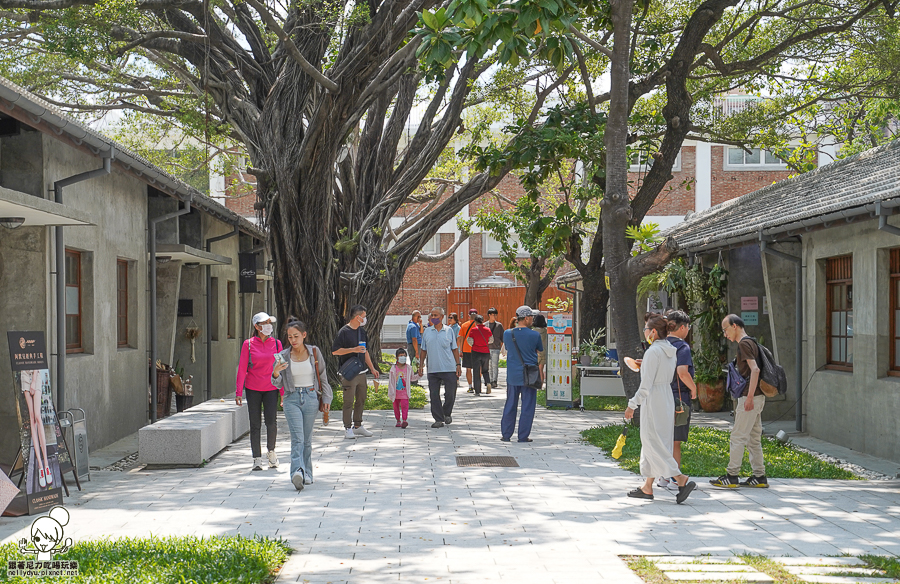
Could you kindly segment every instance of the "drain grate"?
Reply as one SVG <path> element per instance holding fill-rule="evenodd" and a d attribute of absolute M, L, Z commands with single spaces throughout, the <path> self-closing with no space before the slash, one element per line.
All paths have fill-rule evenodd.
<path fill-rule="evenodd" d="M 519 467 L 514 457 L 506 456 L 456 456 L 457 467 Z"/>

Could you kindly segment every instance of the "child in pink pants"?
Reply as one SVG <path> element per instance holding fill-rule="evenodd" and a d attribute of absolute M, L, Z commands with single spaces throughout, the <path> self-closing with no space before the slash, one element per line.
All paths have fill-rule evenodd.
<path fill-rule="evenodd" d="M 388 396 L 392 402 L 396 420 L 396 427 L 406 428 L 408 424 L 407 420 L 408 416 L 410 388 L 410 384 L 420 379 L 409 361 L 407 352 L 403 347 L 396 350 L 396 362 L 391 368 L 389 373 Z"/>

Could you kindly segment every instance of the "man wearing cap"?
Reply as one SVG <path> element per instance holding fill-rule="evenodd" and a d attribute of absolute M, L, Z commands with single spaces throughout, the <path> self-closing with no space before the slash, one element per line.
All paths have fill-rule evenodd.
<path fill-rule="evenodd" d="M 475 366 L 473 361 L 472 348 L 467 342 L 468 336 L 471 330 L 476 324 L 474 317 L 479 312 L 474 308 L 469 309 L 469 320 L 461 325 L 457 341 L 457 345 L 460 349 L 462 354 L 462 366 L 466 372 L 466 377 L 468 384 L 468 393 L 474 393 L 472 373 L 472 368 Z"/>
<path fill-rule="evenodd" d="M 277 412 L 279 395 L 284 394 L 270 382 L 275 362 L 275 354 L 281 352 L 282 348 L 281 342 L 274 337 L 274 323 L 276 319 L 263 311 L 252 316 L 252 323 L 257 333 L 242 343 L 236 386 L 235 402 L 241 406 L 245 390 L 250 421 L 250 438 L 253 461 L 252 471 L 263 471 L 263 462 L 261 450 L 261 428 L 263 413 L 267 432 L 267 456 L 269 468 L 276 468 L 278 464 L 275 448 L 277 432 Z"/>
<path fill-rule="evenodd" d="M 516 426 L 516 415 L 520 395 L 522 400 L 521 413 L 518 424 L 518 442 L 533 442 L 530 437 L 536 406 L 537 390 L 525 384 L 524 365 L 538 366 L 538 352 L 544 350 L 540 334 L 528 327 L 532 326 L 534 313 L 529 306 L 521 306 L 516 311 L 517 327 L 504 331 L 503 343 L 507 348 L 507 398 L 501 421 L 501 441 L 509 442 Z"/>

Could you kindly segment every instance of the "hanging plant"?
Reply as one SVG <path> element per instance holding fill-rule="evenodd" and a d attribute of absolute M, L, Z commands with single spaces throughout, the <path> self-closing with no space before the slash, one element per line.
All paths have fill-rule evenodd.
<path fill-rule="evenodd" d="M 185 333 L 185 337 L 190 340 L 191 344 L 191 362 L 194 363 L 196 362 L 195 349 L 195 343 L 196 339 L 200 337 L 201 329 L 197 325 L 187 326 Z"/>

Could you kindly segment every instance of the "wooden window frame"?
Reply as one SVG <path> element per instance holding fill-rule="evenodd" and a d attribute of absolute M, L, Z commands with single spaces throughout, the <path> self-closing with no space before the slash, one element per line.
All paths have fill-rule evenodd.
<path fill-rule="evenodd" d="M 78 341 L 75 343 L 69 343 L 65 338 L 66 346 L 66 354 L 75 354 L 84 352 L 83 310 L 82 263 L 82 253 L 76 250 L 66 249 L 65 254 L 64 262 L 68 263 L 68 258 L 74 258 L 77 263 L 77 269 L 74 273 L 77 279 L 76 285 L 70 285 L 66 280 L 65 288 L 76 288 L 78 293 L 78 311 L 77 315 L 70 315 L 77 318 L 78 326 Z M 68 320 L 70 316 L 66 310 L 65 314 L 58 316 Z M 67 281 L 69 276 L 69 270 L 65 272 Z M 67 305 L 67 302 L 63 304 Z"/>
<path fill-rule="evenodd" d="M 832 316 L 833 292 L 835 287 L 848 285 L 852 288 L 853 283 L 852 272 L 852 255 L 844 255 L 826 259 L 826 362 L 825 369 L 853 372 L 853 363 L 832 360 Z M 842 274 L 836 275 L 832 274 L 832 265 L 836 265 L 839 260 L 849 259 L 849 270 Z M 848 312 L 852 315 L 853 309 L 851 296 L 850 305 Z M 841 335 L 837 338 L 854 338 Z"/>
<path fill-rule="evenodd" d="M 116 268 L 116 281 L 117 317 L 116 321 L 117 327 L 117 346 L 121 348 L 129 346 L 129 319 L 128 315 L 129 309 L 129 260 L 117 259 Z M 124 339 L 119 338 L 120 323 L 124 319 Z M 120 279 L 123 269 L 124 271 L 124 288 Z"/>
<path fill-rule="evenodd" d="M 900 323 L 897 322 L 896 314 L 900 307 L 900 294 L 897 293 L 897 287 L 900 282 L 900 248 L 894 248 L 890 250 L 889 275 L 890 317 L 890 350 L 889 367 L 887 373 L 890 376 L 900 377 L 900 362 L 895 362 L 896 347 L 900 339 L 898 336 Z"/>

